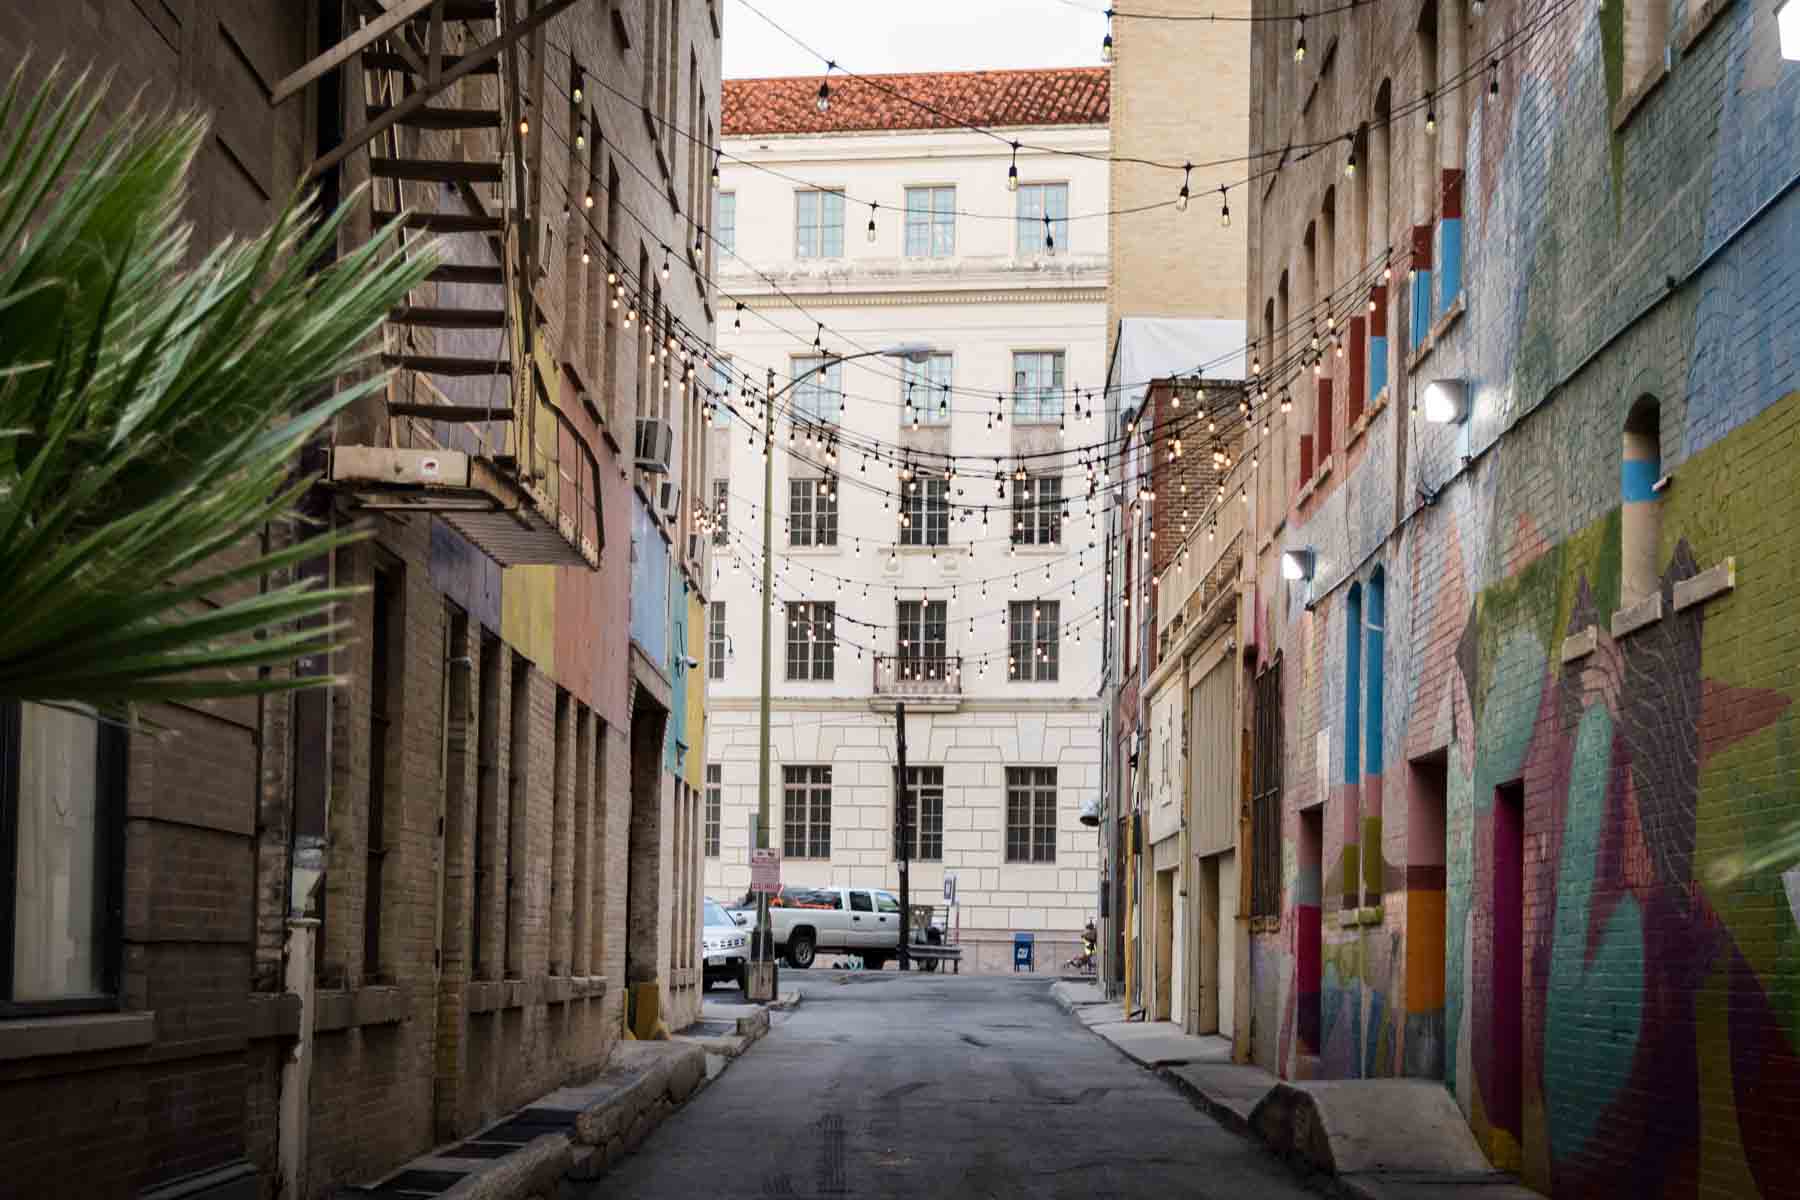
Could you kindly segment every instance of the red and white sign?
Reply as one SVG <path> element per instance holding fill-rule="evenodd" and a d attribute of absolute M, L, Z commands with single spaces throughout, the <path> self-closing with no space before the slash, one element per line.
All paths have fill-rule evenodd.
<path fill-rule="evenodd" d="M 774 895 L 781 891 L 781 850 L 753 849 L 751 853 L 751 892 Z"/>

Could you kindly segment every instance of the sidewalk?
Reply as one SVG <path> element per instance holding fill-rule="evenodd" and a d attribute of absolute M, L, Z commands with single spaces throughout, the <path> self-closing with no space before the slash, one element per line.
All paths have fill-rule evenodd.
<path fill-rule="evenodd" d="M 796 1007 L 802 995 L 791 991 L 770 1005 L 703 1002 L 703 1020 L 666 1041 L 620 1041 L 602 1071 L 580 1085 L 556 1089 L 483 1129 L 401 1165 L 372 1189 L 341 1187 L 338 1197 L 434 1192 L 444 1200 L 521 1200 L 565 1192 L 568 1181 L 579 1184 L 599 1178 L 617 1159 L 636 1150 L 654 1128 L 720 1074 L 730 1062 L 769 1030 L 770 1012 Z"/>
<path fill-rule="evenodd" d="M 1058 1004 L 1130 1059 L 1170 1080 L 1224 1126 L 1260 1141 L 1298 1167 L 1330 1177 L 1335 1193 L 1358 1200 L 1543 1200 L 1507 1173 L 1494 1170 L 1481 1152 L 1452 1096 L 1443 1086 L 1426 1080 L 1374 1079 L 1286 1082 L 1260 1067 L 1232 1062 L 1228 1038 L 1185 1034 L 1172 1022 L 1125 1021 L 1122 1003 L 1107 1000 L 1096 984 L 1062 981 L 1050 989 Z"/>

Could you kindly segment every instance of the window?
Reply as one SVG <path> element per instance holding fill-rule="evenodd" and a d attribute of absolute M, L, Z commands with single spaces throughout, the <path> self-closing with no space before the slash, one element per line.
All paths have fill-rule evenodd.
<path fill-rule="evenodd" d="M 837 544 L 837 496 L 835 487 L 822 477 L 789 480 L 790 493 L 788 518 L 790 544 L 799 547 L 831 547 Z"/>
<path fill-rule="evenodd" d="M 1017 256 L 1030 257 L 1045 253 L 1045 217 L 1049 218 L 1051 233 L 1058 250 L 1069 248 L 1068 185 L 1063 183 L 1022 185 L 1017 192 Z"/>
<path fill-rule="evenodd" d="M 1053 475 L 1031 477 L 1015 486 L 1013 493 L 1013 543 L 1019 545 L 1054 545 L 1060 542 L 1061 518 L 1061 477 Z"/>
<path fill-rule="evenodd" d="M 735 192 L 718 192 L 715 199 L 714 237 L 718 246 L 727 253 L 736 254 L 736 234 Z"/>
<path fill-rule="evenodd" d="M 831 855 L 831 794 L 832 768 L 828 766 L 783 766 L 784 803 L 783 808 L 784 833 L 783 844 L 784 855 L 789 858 L 829 859 Z"/>
<path fill-rule="evenodd" d="M 883 891 L 874 892 L 877 911 L 883 913 L 898 914 L 901 910 L 898 900 L 893 894 Z"/>
<path fill-rule="evenodd" d="M 1623 430 L 1621 473 L 1621 605 L 1630 607 L 1660 593 L 1659 547 L 1661 530 L 1660 497 L 1655 485 L 1661 476 L 1660 429 L 1660 405 L 1654 397 L 1644 394 L 1633 404 Z"/>
<path fill-rule="evenodd" d="M 907 858 L 916 861 L 941 861 L 943 857 L 943 803 L 944 795 L 943 768 L 939 766 L 913 766 L 906 769 L 907 786 L 902 796 L 896 796 L 895 815 L 895 855 L 898 859 L 903 848 L 909 851 Z M 902 839 L 903 829 L 911 839 Z"/>
<path fill-rule="evenodd" d="M 715 479 L 713 483 L 713 499 L 712 514 L 713 526 L 712 541 L 714 545 L 724 546 L 729 544 L 729 479 Z"/>
<path fill-rule="evenodd" d="M 840 418 L 843 406 L 842 377 L 842 362 L 821 357 L 798 357 L 791 361 L 792 378 L 796 381 L 792 390 L 794 411 L 800 417 L 823 423 L 836 423 Z"/>
<path fill-rule="evenodd" d="M 1014 420 L 1025 423 L 1058 421 L 1063 417 L 1064 355 L 1061 351 L 1044 352 L 1015 352 L 1013 356 L 1014 402 Z"/>
<path fill-rule="evenodd" d="M 711 601 L 709 607 L 707 658 L 707 677 L 712 680 L 722 680 L 725 676 L 726 654 L 726 603 L 722 601 Z"/>
<path fill-rule="evenodd" d="M 909 257 L 949 257 L 955 254 L 955 187 L 920 187 L 905 189 L 905 231 L 904 254 Z"/>
<path fill-rule="evenodd" d="M 704 855 L 709 858 L 720 857 L 722 790 L 722 765 L 717 763 L 706 764 L 705 773 L 704 811 L 703 821 Z"/>
<path fill-rule="evenodd" d="M 902 360 L 902 421 L 916 426 L 922 424 L 944 424 L 950 420 L 950 395 L 952 356 L 948 354 L 934 354 L 921 363 Z"/>
<path fill-rule="evenodd" d="M 941 478 L 915 479 L 907 485 L 909 490 L 902 503 L 902 527 L 900 540 L 903 545 L 934 546 L 948 544 L 948 516 L 947 481 Z"/>
<path fill-rule="evenodd" d="M 849 892 L 850 906 L 851 910 L 858 912 L 873 912 L 874 908 L 872 898 L 868 892 L 861 890 L 854 890 Z"/>
<path fill-rule="evenodd" d="M 728 402 L 731 390 L 731 379 L 730 368 L 727 360 L 718 360 L 713 363 L 712 372 L 712 384 L 711 413 L 712 423 L 715 428 L 729 429 L 732 421 L 732 415 Z"/>
<path fill-rule="evenodd" d="M 1275 917 L 1280 915 L 1282 844 L 1282 746 L 1280 660 L 1256 678 L 1254 697 L 1252 763 L 1252 864 L 1251 915 Z"/>
<path fill-rule="evenodd" d="M 0 708 L 0 852 L 7 857 L 2 875 L 12 886 L 0 892 L 0 1014 L 116 1007 L 119 970 L 127 736 L 117 725 L 103 723 L 86 710 L 14 702 Z"/>
<path fill-rule="evenodd" d="M 400 641 L 405 625 L 400 605 L 404 589 L 395 571 L 378 569 L 373 573 L 370 690 L 368 721 L 368 786 L 365 837 L 364 933 L 362 975 L 366 983 L 382 977 L 381 939 L 383 920 L 386 809 L 388 801 L 388 780 L 399 773 L 401 739 L 395 736 L 397 664 L 405 661 Z"/>
<path fill-rule="evenodd" d="M 1009 679 L 1021 681 L 1054 681 L 1058 679 L 1059 651 L 1059 602 L 1040 600 L 1013 602 L 1009 605 Z"/>
<path fill-rule="evenodd" d="M 796 255 L 800 258 L 838 258 L 844 255 L 844 194 L 840 191 L 802 190 L 796 192 Z"/>
<path fill-rule="evenodd" d="M 835 603 L 788 603 L 787 679 L 797 681 L 831 681 L 834 677 L 835 629 Z"/>
<path fill-rule="evenodd" d="M 942 680 L 947 676 L 947 606 L 945 601 L 900 601 L 897 606 L 898 655 L 902 678 Z"/>
<path fill-rule="evenodd" d="M 1055 767 L 1010 767 L 1006 769 L 1007 801 L 1006 860 L 1013 863 L 1051 863 L 1055 862 L 1057 814 L 1057 772 Z"/>

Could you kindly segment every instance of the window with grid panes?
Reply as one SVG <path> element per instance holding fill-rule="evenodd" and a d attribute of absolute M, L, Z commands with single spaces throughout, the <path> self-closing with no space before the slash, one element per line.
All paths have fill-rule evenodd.
<path fill-rule="evenodd" d="M 1060 542 L 1061 518 L 1061 477 L 1053 475 L 1032 476 L 1016 486 L 1013 492 L 1013 543 L 1020 545 L 1054 545 Z"/>
<path fill-rule="evenodd" d="M 1006 771 L 1007 802 L 1006 861 L 1013 863 L 1050 863 L 1055 861 L 1057 821 L 1057 773 L 1055 767 L 1008 767 Z"/>
<path fill-rule="evenodd" d="M 729 544 L 729 479 L 718 479 L 713 481 L 713 494 L 712 519 L 714 523 L 712 537 L 713 544 L 722 546 Z"/>
<path fill-rule="evenodd" d="M 704 846 L 704 855 L 709 858 L 720 857 L 722 794 L 722 765 L 717 763 L 706 764 L 705 776 L 703 828 Z"/>
<path fill-rule="evenodd" d="M 1013 356 L 1014 404 L 1014 420 L 1023 423 L 1060 421 L 1064 411 L 1064 354 L 1060 351 L 1038 352 L 1015 352 Z"/>
<path fill-rule="evenodd" d="M 840 191 L 802 190 L 796 192 L 796 255 L 800 258 L 836 258 L 844 255 L 844 193 Z"/>
<path fill-rule="evenodd" d="M 729 253 L 735 253 L 736 213 L 735 192 L 721 192 L 716 195 L 715 206 L 714 236 L 720 248 Z"/>
<path fill-rule="evenodd" d="M 788 858 L 829 859 L 831 855 L 831 796 L 832 768 L 828 766 L 783 766 L 783 853 Z"/>
<path fill-rule="evenodd" d="M 949 257 L 955 254 L 955 188 L 950 186 L 905 188 L 905 231 L 904 252 L 907 257 Z"/>
<path fill-rule="evenodd" d="M 1058 601 L 1033 600 L 1009 603 L 1009 678 L 1018 681 L 1054 681 L 1058 679 L 1060 630 Z"/>
<path fill-rule="evenodd" d="M 709 604 L 707 660 L 708 679 L 716 680 L 723 679 L 725 675 L 726 651 L 726 609 L 724 601 L 714 601 Z"/>
<path fill-rule="evenodd" d="M 896 795 L 895 810 L 894 847 L 896 859 L 902 847 L 902 828 L 910 835 L 909 858 L 913 861 L 941 861 L 943 856 L 943 822 L 944 778 L 942 766 L 912 766 L 907 768 L 907 785 L 903 795 Z M 906 819 L 904 826 L 901 819 L 903 807 Z"/>
<path fill-rule="evenodd" d="M 915 479 L 907 484 L 908 490 L 901 508 L 906 519 L 902 523 L 900 542 L 904 545 L 932 546 L 948 544 L 948 482 L 941 478 Z"/>
<path fill-rule="evenodd" d="M 1031 257 L 1045 252 L 1045 216 L 1049 218 L 1051 232 L 1058 250 L 1069 249 L 1068 185 L 1063 183 L 1022 185 L 1017 191 L 1017 253 L 1019 257 Z"/>
<path fill-rule="evenodd" d="M 795 416 L 816 422 L 836 424 L 839 420 L 843 409 L 842 362 L 819 356 L 795 357 L 791 362 L 793 409 Z"/>
<path fill-rule="evenodd" d="M 835 639 L 835 603 L 795 602 L 787 604 L 787 679 L 795 681 L 831 681 L 834 677 Z"/>
<path fill-rule="evenodd" d="M 712 375 L 711 421 L 714 428 L 731 428 L 732 415 L 728 402 L 730 397 L 732 379 L 728 363 L 722 360 L 713 362 Z"/>
<path fill-rule="evenodd" d="M 801 547 L 828 547 L 837 545 L 838 504 L 835 487 L 823 478 L 790 479 L 789 520 L 790 545 Z"/>
<path fill-rule="evenodd" d="M 897 606 L 897 631 L 899 664 L 902 679 L 944 680 L 947 670 L 947 606 L 945 601 L 900 601 Z"/>
<path fill-rule="evenodd" d="M 949 423 L 951 404 L 949 391 L 952 375 L 952 356 L 948 354 L 934 354 L 921 363 L 902 360 L 902 421 L 907 424 L 933 425 Z"/>

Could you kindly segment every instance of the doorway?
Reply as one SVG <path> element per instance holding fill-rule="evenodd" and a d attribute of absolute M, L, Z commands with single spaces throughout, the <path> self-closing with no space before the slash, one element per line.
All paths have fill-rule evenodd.
<path fill-rule="evenodd" d="M 1323 806 L 1299 812 L 1298 867 L 1296 886 L 1296 1035 L 1299 1055 L 1316 1058 L 1321 1052 L 1322 1013 L 1322 906 Z"/>
<path fill-rule="evenodd" d="M 1482 1087 L 1492 1124 L 1517 1136 L 1521 1127 L 1523 1055 L 1524 887 L 1523 783 L 1518 781 L 1496 787 L 1493 820 L 1492 945 L 1490 1035 L 1493 1086 Z"/>
<path fill-rule="evenodd" d="M 1446 877 L 1446 817 L 1448 774 L 1447 756 L 1442 752 L 1408 763 L 1407 825 L 1405 1014 L 1402 1073 L 1412 1077 L 1442 1079 L 1445 1071 L 1445 1000 L 1447 943 Z"/>
<path fill-rule="evenodd" d="M 1157 870 L 1155 877 L 1154 990 L 1152 1020 L 1166 1021 L 1171 1019 L 1172 968 L 1174 947 L 1174 914 L 1176 869 Z"/>
<path fill-rule="evenodd" d="M 1234 1024 L 1235 960 L 1237 921 L 1238 884 L 1235 854 L 1228 852 L 1215 856 L 1216 904 L 1211 906 L 1216 914 L 1216 926 L 1212 944 L 1216 949 L 1217 1034 L 1228 1038 L 1233 1036 Z"/>

